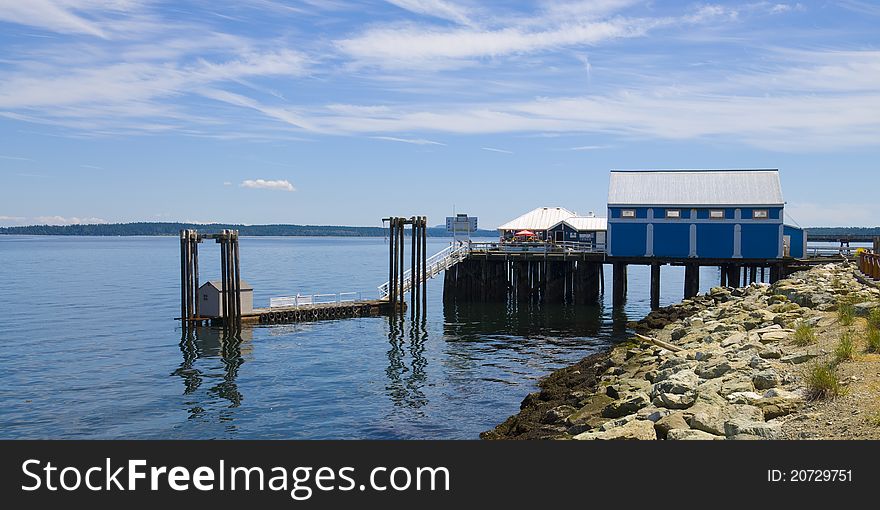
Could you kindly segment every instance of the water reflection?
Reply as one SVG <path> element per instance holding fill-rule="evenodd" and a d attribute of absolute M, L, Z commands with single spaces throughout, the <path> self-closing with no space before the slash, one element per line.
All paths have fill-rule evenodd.
<path fill-rule="evenodd" d="M 253 331 L 249 328 L 238 330 L 228 330 L 204 327 L 190 329 L 183 332 L 179 346 L 182 354 L 182 362 L 172 375 L 182 378 L 184 386 L 184 395 L 193 395 L 200 389 L 206 380 L 216 379 L 219 375 L 219 382 L 206 390 L 209 396 L 220 398 L 229 402 L 228 408 L 236 408 L 240 406 L 244 397 L 239 390 L 236 381 L 240 368 L 244 362 L 243 354 L 247 354 L 252 347 Z M 216 374 L 199 367 L 199 360 L 219 359 L 222 366 L 222 374 Z M 205 414 L 205 409 L 197 402 L 186 402 L 193 407 L 189 408 L 190 418 L 195 418 Z"/>
<path fill-rule="evenodd" d="M 420 318 L 407 322 L 402 315 L 393 314 L 388 318 L 389 324 L 389 343 L 390 347 L 387 353 L 388 365 L 386 372 L 388 379 L 386 390 L 388 395 L 395 406 L 413 409 L 420 409 L 428 404 L 428 400 L 422 389 L 427 383 L 426 369 L 428 364 L 425 354 L 425 345 L 429 335 L 426 318 Z M 407 352 L 410 356 L 407 364 Z"/>
<path fill-rule="evenodd" d="M 554 336 L 559 339 L 593 337 L 598 335 L 604 324 L 604 308 L 600 305 L 583 306 L 567 305 L 553 305 L 502 303 L 456 303 L 446 303 L 443 310 L 444 316 L 444 332 L 448 341 L 469 340 L 479 337 L 490 337 L 503 336 L 527 338 Z"/>

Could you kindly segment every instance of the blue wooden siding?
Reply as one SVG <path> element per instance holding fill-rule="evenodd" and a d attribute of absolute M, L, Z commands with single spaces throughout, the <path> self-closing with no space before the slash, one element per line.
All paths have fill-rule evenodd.
<path fill-rule="evenodd" d="M 696 214 L 692 216 L 694 208 L 674 208 L 681 211 L 681 219 L 666 219 L 667 208 L 661 207 L 653 208 L 653 219 L 649 219 L 649 207 L 609 207 L 609 234 L 608 247 L 610 255 L 622 257 L 640 257 L 652 255 L 657 257 L 688 258 L 696 252 L 697 258 L 733 259 L 736 254 L 737 225 L 740 225 L 740 257 L 750 259 L 775 259 L 779 257 L 781 244 L 780 227 L 784 212 L 784 208 L 774 207 L 760 208 L 768 211 L 769 219 L 757 220 L 753 218 L 755 208 L 741 208 L 737 219 L 737 208 L 723 208 L 725 214 L 723 219 L 714 220 L 710 218 L 710 211 L 722 208 L 696 208 Z M 792 235 L 792 256 L 802 256 L 803 237 Z M 622 210 L 636 210 L 636 218 L 622 218 Z M 652 227 L 653 251 L 649 254 L 649 222 Z M 692 246 L 692 229 L 695 225 L 696 232 L 696 247 Z"/>
<path fill-rule="evenodd" d="M 806 258 L 805 247 L 805 241 L 807 234 L 805 230 L 797 227 L 786 225 L 784 228 L 784 236 L 791 236 L 791 257 L 796 258 Z"/>
<path fill-rule="evenodd" d="M 734 252 L 735 226 L 722 223 L 717 223 L 713 224 L 702 224 L 698 225 L 697 241 L 697 256 L 703 258 L 733 258 Z"/>
<path fill-rule="evenodd" d="M 677 223 L 654 223 L 654 255 L 660 257 L 687 258 L 690 254 L 690 224 L 685 222 Z M 646 239 L 643 245 L 643 254 L 647 244 Z"/>
<path fill-rule="evenodd" d="M 644 257 L 646 252 L 647 224 L 643 223 L 629 223 L 624 222 L 609 224 L 609 241 L 610 255 L 624 257 Z"/>

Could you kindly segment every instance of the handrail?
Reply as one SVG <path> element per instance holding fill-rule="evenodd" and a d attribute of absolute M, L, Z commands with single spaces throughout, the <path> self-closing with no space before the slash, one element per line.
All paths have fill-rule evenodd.
<path fill-rule="evenodd" d="M 875 253 L 867 251 L 862 251 L 859 256 L 859 268 L 863 274 L 875 280 L 880 280 L 880 253 Z"/>
<path fill-rule="evenodd" d="M 465 259 L 471 251 L 470 243 L 457 246 L 453 244 L 441 251 L 426 260 L 425 280 L 430 280 L 442 272 L 452 267 Z M 412 270 L 411 269 L 404 271 L 403 280 L 403 293 L 411 290 L 413 281 Z M 380 299 L 388 299 L 390 294 L 389 288 L 391 282 L 386 282 L 378 287 Z"/>
<path fill-rule="evenodd" d="M 269 308 L 293 308 L 301 306 L 340 303 L 360 302 L 365 301 L 361 292 L 347 292 L 343 293 L 331 294 L 299 295 L 292 297 L 271 298 Z"/>

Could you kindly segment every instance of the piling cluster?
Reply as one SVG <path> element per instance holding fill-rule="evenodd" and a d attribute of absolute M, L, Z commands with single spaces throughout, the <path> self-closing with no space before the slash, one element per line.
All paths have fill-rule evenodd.
<path fill-rule="evenodd" d="M 427 216 L 414 216 L 409 218 L 401 217 L 393 217 L 384 219 L 389 223 L 389 276 L 388 299 L 392 310 L 401 313 L 405 311 L 405 296 L 408 289 L 410 293 L 410 310 L 413 318 L 423 315 L 427 307 Z M 405 268 L 405 259 L 406 231 L 408 225 L 411 233 L 410 268 L 408 277 Z"/>

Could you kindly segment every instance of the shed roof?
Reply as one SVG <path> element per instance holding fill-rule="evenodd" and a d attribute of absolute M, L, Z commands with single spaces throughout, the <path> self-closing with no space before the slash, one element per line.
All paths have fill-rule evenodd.
<path fill-rule="evenodd" d="M 212 286 L 217 290 L 222 292 L 222 281 L 209 281 L 202 285 L 201 288 L 208 286 Z M 253 287 L 244 280 L 240 280 L 240 286 L 242 291 L 253 291 Z"/>
<path fill-rule="evenodd" d="M 784 202 L 778 170 L 671 170 L 655 171 L 612 171 L 611 176 L 608 202 L 608 206 L 623 205 L 726 206 L 738 205 L 769 206 L 783 206 Z"/>
<path fill-rule="evenodd" d="M 498 230 L 513 230 L 517 231 L 524 230 L 547 230 L 567 219 L 576 215 L 572 212 L 562 207 L 542 207 L 534 210 L 509 222 L 498 227 Z"/>
<path fill-rule="evenodd" d="M 607 218 L 591 217 L 583 217 L 575 216 L 565 220 L 564 223 L 566 223 L 576 230 L 581 231 L 607 231 L 607 226 L 608 222 Z"/>

